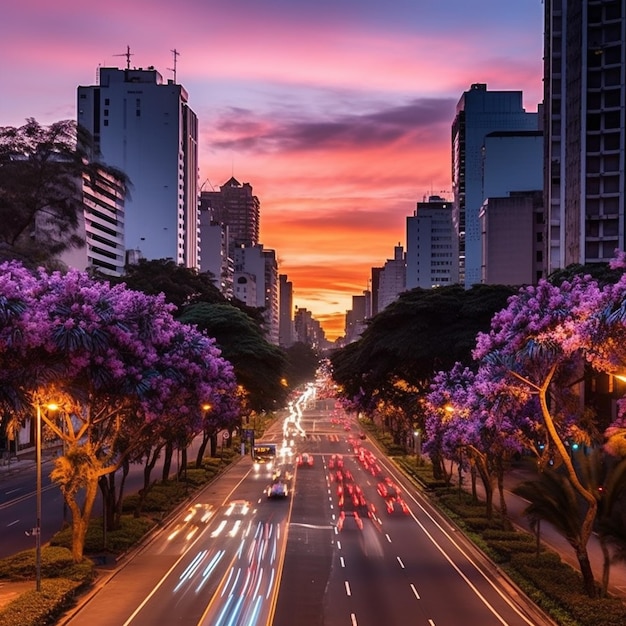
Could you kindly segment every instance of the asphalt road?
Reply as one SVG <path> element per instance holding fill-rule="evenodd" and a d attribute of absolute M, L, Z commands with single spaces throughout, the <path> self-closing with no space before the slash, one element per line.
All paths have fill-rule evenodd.
<path fill-rule="evenodd" d="M 465 624 L 525 626 L 548 623 L 538 610 L 447 522 L 435 512 L 421 493 L 403 479 L 370 441 L 358 438 L 355 425 L 329 405 L 313 404 L 300 417 L 293 417 L 286 423 L 287 439 L 294 438 L 293 456 L 285 458 L 280 470 L 287 473 L 290 493 L 285 500 L 269 500 L 265 494 L 270 478 L 255 473 L 249 458 L 242 459 L 202 492 L 122 566 L 102 579 L 102 585 L 62 624 L 100 626 L 179 624 L 214 626 L 391 626 L 395 625 L 454 626 Z M 296 464 L 296 454 L 304 452 L 312 454 L 313 466 Z M 277 423 L 266 437 L 282 444 L 283 430 Z M 385 504 L 391 494 L 398 494 L 404 509 L 397 500 L 389 513 Z M 381 493 L 380 482 L 387 486 L 387 499 Z M 360 494 L 363 499 L 353 504 L 353 494 Z"/>

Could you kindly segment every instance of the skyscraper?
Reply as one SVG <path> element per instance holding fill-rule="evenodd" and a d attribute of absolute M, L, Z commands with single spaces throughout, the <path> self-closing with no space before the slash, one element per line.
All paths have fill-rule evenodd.
<path fill-rule="evenodd" d="M 98 84 L 77 87 L 77 122 L 93 135 L 96 152 L 93 157 L 123 171 L 130 179 L 130 193 L 126 200 L 125 231 L 125 250 L 138 250 L 147 259 L 168 258 L 188 267 L 199 268 L 199 241 L 197 119 L 188 104 L 188 94 L 184 88 L 171 79 L 164 82 L 160 73 L 151 67 L 147 69 L 100 68 Z"/>
<path fill-rule="evenodd" d="M 548 235 L 546 239 L 549 272 L 573 263 L 582 264 L 610 260 L 616 248 L 625 248 L 625 186 L 626 89 L 625 84 L 626 10 L 624 0 L 545 0 L 544 77 L 544 163 L 544 203 L 547 213 Z"/>
<path fill-rule="evenodd" d="M 538 130 L 538 113 L 527 113 L 522 107 L 522 91 L 488 91 L 486 84 L 478 83 L 472 85 L 469 91 L 464 92 L 457 105 L 456 114 L 452 127 L 452 178 L 454 201 L 453 215 L 454 225 L 458 239 L 459 261 L 459 279 L 467 288 L 481 281 L 481 238 L 479 214 L 484 198 L 483 194 L 482 161 L 485 136 L 494 131 L 509 130 Z"/>
<path fill-rule="evenodd" d="M 253 193 L 252 186 L 248 183 L 240 183 L 232 176 L 228 181 L 221 186 L 219 191 L 201 191 L 201 204 L 204 210 L 210 210 L 212 214 L 212 220 L 219 223 L 227 224 L 229 228 L 230 254 L 234 256 L 234 249 L 244 246 L 249 247 L 257 245 L 259 241 L 260 213 L 260 201 Z"/>
<path fill-rule="evenodd" d="M 406 239 L 407 243 L 406 260 L 406 289 L 412 289 L 418 287 L 427 288 L 458 283 L 458 261 L 457 238 L 454 234 L 452 218 L 452 203 L 438 196 L 430 196 L 427 202 L 418 202 L 413 216 L 408 216 L 406 220 Z"/>

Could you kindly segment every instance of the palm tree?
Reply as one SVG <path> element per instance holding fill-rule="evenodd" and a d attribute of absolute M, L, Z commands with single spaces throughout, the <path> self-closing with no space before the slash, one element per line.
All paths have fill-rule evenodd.
<path fill-rule="evenodd" d="M 550 523 L 567 541 L 574 548 L 581 572 L 585 591 L 590 595 L 595 594 L 595 582 L 584 538 L 583 527 L 584 514 L 581 508 L 581 500 L 567 475 L 561 472 L 550 469 L 546 469 L 539 474 L 538 478 L 522 482 L 512 490 L 515 494 L 524 498 L 530 502 L 524 511 L 524 515 L 529 519 L 532 529 L 536 530 L 540 521 L 544 520 Z"/>

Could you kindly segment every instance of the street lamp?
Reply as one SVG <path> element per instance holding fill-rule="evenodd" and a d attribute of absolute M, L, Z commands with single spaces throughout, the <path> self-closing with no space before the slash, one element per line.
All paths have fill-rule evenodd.
<path fill-rule="evenodd" d="M 416 458 L 416 463 L 419 465 L 421 462 L 421 428 L 415 428 L 413 432 L 414 438 L 415 439 L 414 443 Z"/>
<path fill-rule="evenodd" d="M 36 525 L 34 530 L 36 543 L 36 591 L 41 592 L 41 521 L 42 499 L 42 433 L 41 414 L 42 404 L 37 403 L 36 408 Z M 42 406 L 50 410 L 55 410 L 59 407 L 54 403 L 50 403 Z"/>

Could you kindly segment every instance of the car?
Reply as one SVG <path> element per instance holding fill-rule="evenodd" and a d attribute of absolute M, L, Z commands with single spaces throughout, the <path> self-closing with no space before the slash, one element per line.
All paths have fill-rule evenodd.
<path fill-rule="evenodd" d="M 355 523 L 359 530 L 363 530 L 363 521 L 359 515 L 357 511 L 344 511 L 342 510 L 339 516 L 337 524 L 337 531 L 342 531 L 343 530 L 346 518 L 350 517 L 354 519 Z"/>
<path fill-rule="evenodd" d="M 288 488 L 286 484 L 282 481 L 278 481 L 271 484 L 267 489 L 267 499 L 273 499 L 284 498 L 288 497 Z"/>
<path fill-rule="evenodd" d="M 307 453 L 302 453 L 297 456 L 296 462 L 299 467 L 313 467 L 314 461 L 313 456 Z"/>
<path fill-rule="evenodd" d="M 402 498 L 398 497 L 392 497 L 386 499 L 385 503 L 386 505 L 387 513 L 392 514 L 396 512 L 401 512 L 407 516 L 410 512 L 406 503 Z"/>

